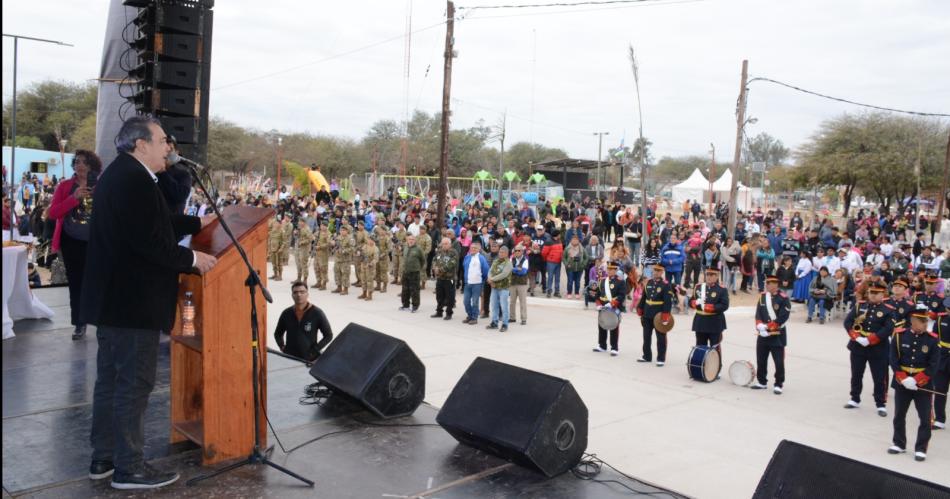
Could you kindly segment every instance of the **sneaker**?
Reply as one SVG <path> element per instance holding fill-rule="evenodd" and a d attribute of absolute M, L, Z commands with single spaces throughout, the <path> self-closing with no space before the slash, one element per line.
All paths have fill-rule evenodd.
<path fill-rule="evenodd" d="M 593 352 L 605 352 L 607 351 L 603 348 L 599 346 L 597 346 L 593 348 Z"/>
<path fill-rule="evenodd" d="M 88 477 L 93 480 L 97 480 L 109 477 L 114 474 L 114 466 L 112 461 L 102 460 L 93 460 L 90 466 Z"/>
<path fill-rule="evenodd" d="M 452 314 L 448 314 L 444 316 L 443 320 L 448 321 L 452 319 Z"/>
<path fill-rule="evenodd" d="M 783 387 L 781 386 L 775 385 L 773 388 L 773 392 L 774 394 L 779 395 L 783 393 Z"/>
<path fill-rule="evenodd" d="M 82 339 L 85 335 L 86 331 L 86 325 L 77 325 L 74 329 L 72 336 L 72 340 L 75 341 Z"/>
<path fill-rule="evenodd" d="M 853 400 L 849 400 L 844 406 L 845 409 L 855 409 L 860 407 L 860 403 Z"/>
<path fill-rule="evenodd" d="M 819 318 L 819 324 L 823 324 L 825 323 L 825 319 L 823 318 Z"/>
<path fill-rule="evenodd" d="M 546 298 L 550 298 L 552 297 L 552 293 L 548 292 L 547 294 L 546 292 Z"/>
<path fill-rule="evenodd" d="M 469 324 L 472 320 L 471 318 L 467 317 L 461 322 L 464 324 Z"/>
<path fill-rule="evenodd" d="M 750 385 L 750 389 L 757 390 L 766 389 L 767 385 L 760 383 L 757 381 Z"/>
<path fill-rule="evenodd" d="M 878 407 L 877 410 L 877 414 L 881 417 L 887 417 L 887 411 L 885 407 Z"/>
<path fill-rule="evenodd" d="M 443 317 L 442 313 L 438 313 L 438 312 L 436 313 L 431 315 L 430 318 L 439 318 Z"/>
<path fill-rule="evenodd" d="M 945 429 L 946 425 L 944 422 L 934 421 L 932 425 L 932 429 L 937 430 L 941 430 Z"/>
<path fill-rule="evenodd" d="M 555 298 L 561 298 L 561 296 L 559 292 L 555 292 L 554 295 Z"/>
<path fill-rule="evenodd" d="M 914 460 L 920 462 L 925 461 L 926 457 L 926 453 L 918 451 L 919 452 L 915 452 Z"/>
<path fill-rule="evenodd" d="M 611 349 L 610 351 L 610 355 L 613 356 L 618 356 L 619 354 L 619 350 L 615 349 Z"/>
<path fill-rule="evenodd" d="M 520 321 L 520 325 L 526 325 L 526 319 L 525 321 L 524 319 Z"/>
<path fill-rule="evenodd" d="M 417 313 L 418 311 L 418 307 L 415 307 L 411 309 L 411 313 Z"/>
<path fill-rule="evenodd" d="M 477 319 L 469 319 L 471 320 L 467 323 L 470 325 L 476 325 L 477 323 Z"/>
<path fill-rule="evenodd" d="M 498 329 L 498 324 L 493 322 L 486 326 L 486 329 L 490 329 L 488 330 L 494 329 Z"/>
<path fill-rule="evenodd" d="M 148 463 L 144 463 L 132 472 L 122 473 L 117 471 L 113 476 L 111 484 L 112 488 L 123 490 L 146 489 L 153 489 L 162 487 L 173 483 L 179 479 L 179 474 L 175 472 L 162 472 L 152 468 Z"/>
<path fill-rule="evenodd" d="M 811 323 L 813 321 L 812 317 L 807 317 L 806 319 L 806 323 Z"/>
<path fill-rule="evenodd" d="M 899 454 L 904 453 L 907 451 L 905 449 L 901 448 L 896 445 L 891 445 L 887 450 L 888 454 Z"/>
<path fill-rule="evenodd" d="M 402 311 L 408 311 L 411 309 L 408 307 L 401 307 L 397 310 Z"/>
<path fill-rule="evenodd" d="M 643 357 L 636 359 L 636 362 L 641 363 L 648 363 L 652 361 L 651 359 L 647 359 Z"/>
<path fill-rule="evenodd" d="M 507 332 L 508 330 L 508 326 L 506 325 L 502 325 L 499 330 L 499 332 Z"/>
<path fill-rule="evenodd" d="M 656 364 L 657 367 L 663 367 L 665 365 L 665 361 L 657 361 Z"/>

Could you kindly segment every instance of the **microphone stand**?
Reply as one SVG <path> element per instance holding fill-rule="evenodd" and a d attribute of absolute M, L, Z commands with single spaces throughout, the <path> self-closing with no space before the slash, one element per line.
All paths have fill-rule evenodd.
<path fill-rule="evenodd" d="M 314 487 L 314 482 L 295 473 L 273 462 L 262 452 L 259 435 L 260 423 L 259 332 L 256 302 L 256 294 L 258 287 L 266 301 L 272 304 L 273 298 L 262 282 L 258 273 L 251 264 L 245 251 L 232 232 L 217 206 L 217 200 L 211 197 L 200 177 L 199 171 L 189 164 L 188 166 L 193 178 L 201 191 L 210 201 L 212 209 L 225 232 L 237 250 L 248 271 L 248 276 L 245 283 L 249 290 L 251 303 L 250 314 L 252 339 L 251 343 L 252 361 L 252 380 L 254 400 L 254 444 L 251 454 L 242 460 L 206 474 L 195 477 L 186 482 L 187 486 L 192 486 L 202 481 L 247 465 L 264 464 L 305 483 L 310 487 Z"/>

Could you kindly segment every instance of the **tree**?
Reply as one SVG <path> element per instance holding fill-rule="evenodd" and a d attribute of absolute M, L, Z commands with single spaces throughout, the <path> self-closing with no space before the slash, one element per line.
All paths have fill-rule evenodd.
<path fill-rule="evenodd" d="M 524 142 L 518 142 L 506 149 L 504 161 L 506 171 L 512 170 L 518 173 L 522 178 L 526 179 L 531 173 L 531 165 L 548 161 L 567 158 L 568 154 L 564 150 L 557 148 L 549 148 L 539 144 Z M 495 163 L 497 165 L 497 157 Z"/>
<path fill-rule="evenodd" d="M 780 165 L 789 157 L 790 153 L 789 149 L 785 147 L 781 141 L 764 132 L 762 132 L 754 137 L 745 139 L 743 146 L 743 155 L 747 163 L 758 162 L 764 162 L 769 167 Z"/>
<path fill-rule="evenodd" d="M 33 136 L 39 139 L 43 145 L 39 148 L 55 151 L 59 151 L 59 140 L 64 139 L 69 140 L 85 118 L 96 113 L 97 88 L 94 83 L 79 84 L 66 82 L 44 81 L 33 85 L 29 88 L 18 93 L 17 135 Z M 3 117 L 4 137 L 10 137 L 10 131 L 12 115 L 12 98 L 4 103 Z M 70 151 L 76 148 L 70 143 L 67 147 Z"/>
<path fill-rule="evenodd" d="M 73 151 L 81 149 L 95 151 L 96 143 L 96 114 L 91 114 L 83 119 L 73 133 L 72 137 L 66 146 Z"/>
<path fill-rule="evenodd" d="M 41 149 L 45 148 L 41 140 L 35 136 L 23 135 L 18 134 L 16 140 L 16 146 L 22 148 Z M 4 143 L 8 146 L 12 143 L 9 140 Z"/>

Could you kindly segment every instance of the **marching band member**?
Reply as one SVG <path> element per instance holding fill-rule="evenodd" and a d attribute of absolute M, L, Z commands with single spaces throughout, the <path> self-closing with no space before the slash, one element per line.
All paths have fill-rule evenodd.
<path fill-rule="evenodd" d="M 618 265 L 612 261 L 607 265 L 608 275 L 599 285 L 596 300 L 597 310 L 610 310 L 619 315 L 623 311 L 625 297 L 627 290 L 625 280 L 617 275 Z M 611 357 L 619 355 L 619 324 L 615 328 L 608 331 L 601 327 L 598 322 L 598 345 L 592 351 L 599 352 L 607 352 L 607 337 L 609 332 Z"/>
<path fill-rule="evenodd" d="M 773 394 L 782 394 L 785 376 L 784 358 L 787 341 L 786 324 L 790 316 L 791 302 L 787 295 L 779 291 L 779 279 L 775 276 L 767 276 L 766 281 L 766 291 L 761 294 L 756 307 L 756 328 L 759 336 L 756 343 L 757 367 L 757 380 L 750 388 L 755 389 L 767 389 L 767 375 L 768 359 L 771 354 L 775 366 L 775 381 L 773 387 Z"/>
<path fill-rule="evenodd" d="M 893 445 L 887 449 L 889 454 L 897 454 L 906 452 L 906 437 L 905 418 L 912 401 L 915 406 L 920 421 L 915 444 L 915 461 L 924 461 L 931 434 L 930 416 L 931 412 L 931 393 L 920 389 L 932 390 L 931 380 L 937 368 L 939 352 L 935 335 L 926 330 L 929 317 L 926 311 L 916 311 L 912 314 L 910 332 L 895 333 L 889 349 L 889 362 L 894 374 L 892 386 L 895 390 L 895 405 Z"/>
<path fill-rule="evenodd" d="M 729 299 L 727 290 L 718 284 L 719 270 L 714 268 L 708 268 L 705 273 L 705 283 L 696 286 L 689 304 L 696 312 L 693 321 L 692 327 L 696 337 L 696 345 L 706 345 L 714 347 L 720 354 L 720 368 L 721 366 L 721 350 L 722 334 L 726 327 L 724 313 L 729 307 Z"/>
<path fill-rule="evenodd" d="M 938 341 L 939 360 L 937 368 L 933 378 L 934 391 L 943 394 L 934 396 L 934 415 L 933 428 L 940 430 L 946 428 L 947 416 L 946 418 L 947 393 L 950 386 L 950 315 L 944 314 L 938 324 L 936 333 Z M 950 309 L 950 296 L 944 298 L 943 306 Z"/>
<path fill-rule="evenodd" d="M 902 332 L 908 329 L 910 325 L 910 316 L 916 306 L 907 293 L 910 286 L 906 278 L 902 276 L 895 279 L 891 286 L 891 290 L 892 296 L 884 301 L 884 305 L 890 310 L 894 320 L 894 333 Z"/>
<path fill-rule="evenodd" d="M 939 278 L 934 274 L 927 274 L 924 279 L 925 285 L 925 291 L 917 293 L 914 297 L 915 309 L 928 312 L 928 317 L 927 332 L 935 332 L 936 326 L 942 317 L 946 316 L 947 310 L 943 304 L 944 298 L 943 294 L 937 292 L 936 288 Z"/>
<path fill-rule="evenodd" d="M 847 347 L 850 351 L 851 375 L 851 386 L 850 399 L 844 407 L 848 409 L 858 408 L 863 387 L 863 379 L 866 366 L 869 366 L 874 386 L 874 399 L 879 417 L 886 417 L 886 386 L 888 374 L 887 344 L 894 327 L 894 320 L 889 310 L 883 303 L 884 286 L 878 283 L 872 283 L 868 290 L 868 300 L 858 302 L 845 319 L 844 326 L 850 337 Z"/>
<path fill-rule="evenodd" d="M 652 277 L 646 285 L 637 306 L 637 313 L 641 318 L 641 323 L 643 330 L 643 356 L 636 361 L 648 363 L 652 361 L 652 336 L 654 329 L 654 320 L 658 313 L 663 321 L 673 320 L 670 314 L 675 292 L 672 285 L 663 279 L 664 273 L 664 267 L 658 264 L 653 266 L 653 272 Z M 657 330 L 657 356 L 656 365 L 662 367 L 665 363 L 667 344 L 667 335 Z"/>

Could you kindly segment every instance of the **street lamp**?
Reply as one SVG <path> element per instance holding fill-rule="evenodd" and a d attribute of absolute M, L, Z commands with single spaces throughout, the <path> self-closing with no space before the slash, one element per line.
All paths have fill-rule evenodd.
<path fill-rule="evenodd" d="M 601 171 L 602 153 L 602 140 L 604 135 L 609 135 L 609 132 L 595 132 L 591 135 L 598 136 L 598 157 L 596 179 L 595 193 L 598 200 L 600 199 Z"/>
<path fill-rule="evenodd" d="M 15 192 L 14 188 L 15 182 L 15 154 L 17 145 L 16 140 L 17 106 L 17 76 L 18 54 L 18 41 L 21 39 L 55 44 L 59 45 L 72 47 L 74 45 L 59 41 L 9 34 L 3 34 L 4 37 L 9 37 L 14 39 L 14 53 L 13 76 L 12 80 L 13 86 L 11 128 L 12 141 L 11 146 L 10 185 L 10 191 L 11 213 L 15 208 Z M 13 230 L 14 224 L 11 223 L 10 234 L 10 239 L 13 240 Z"/>

